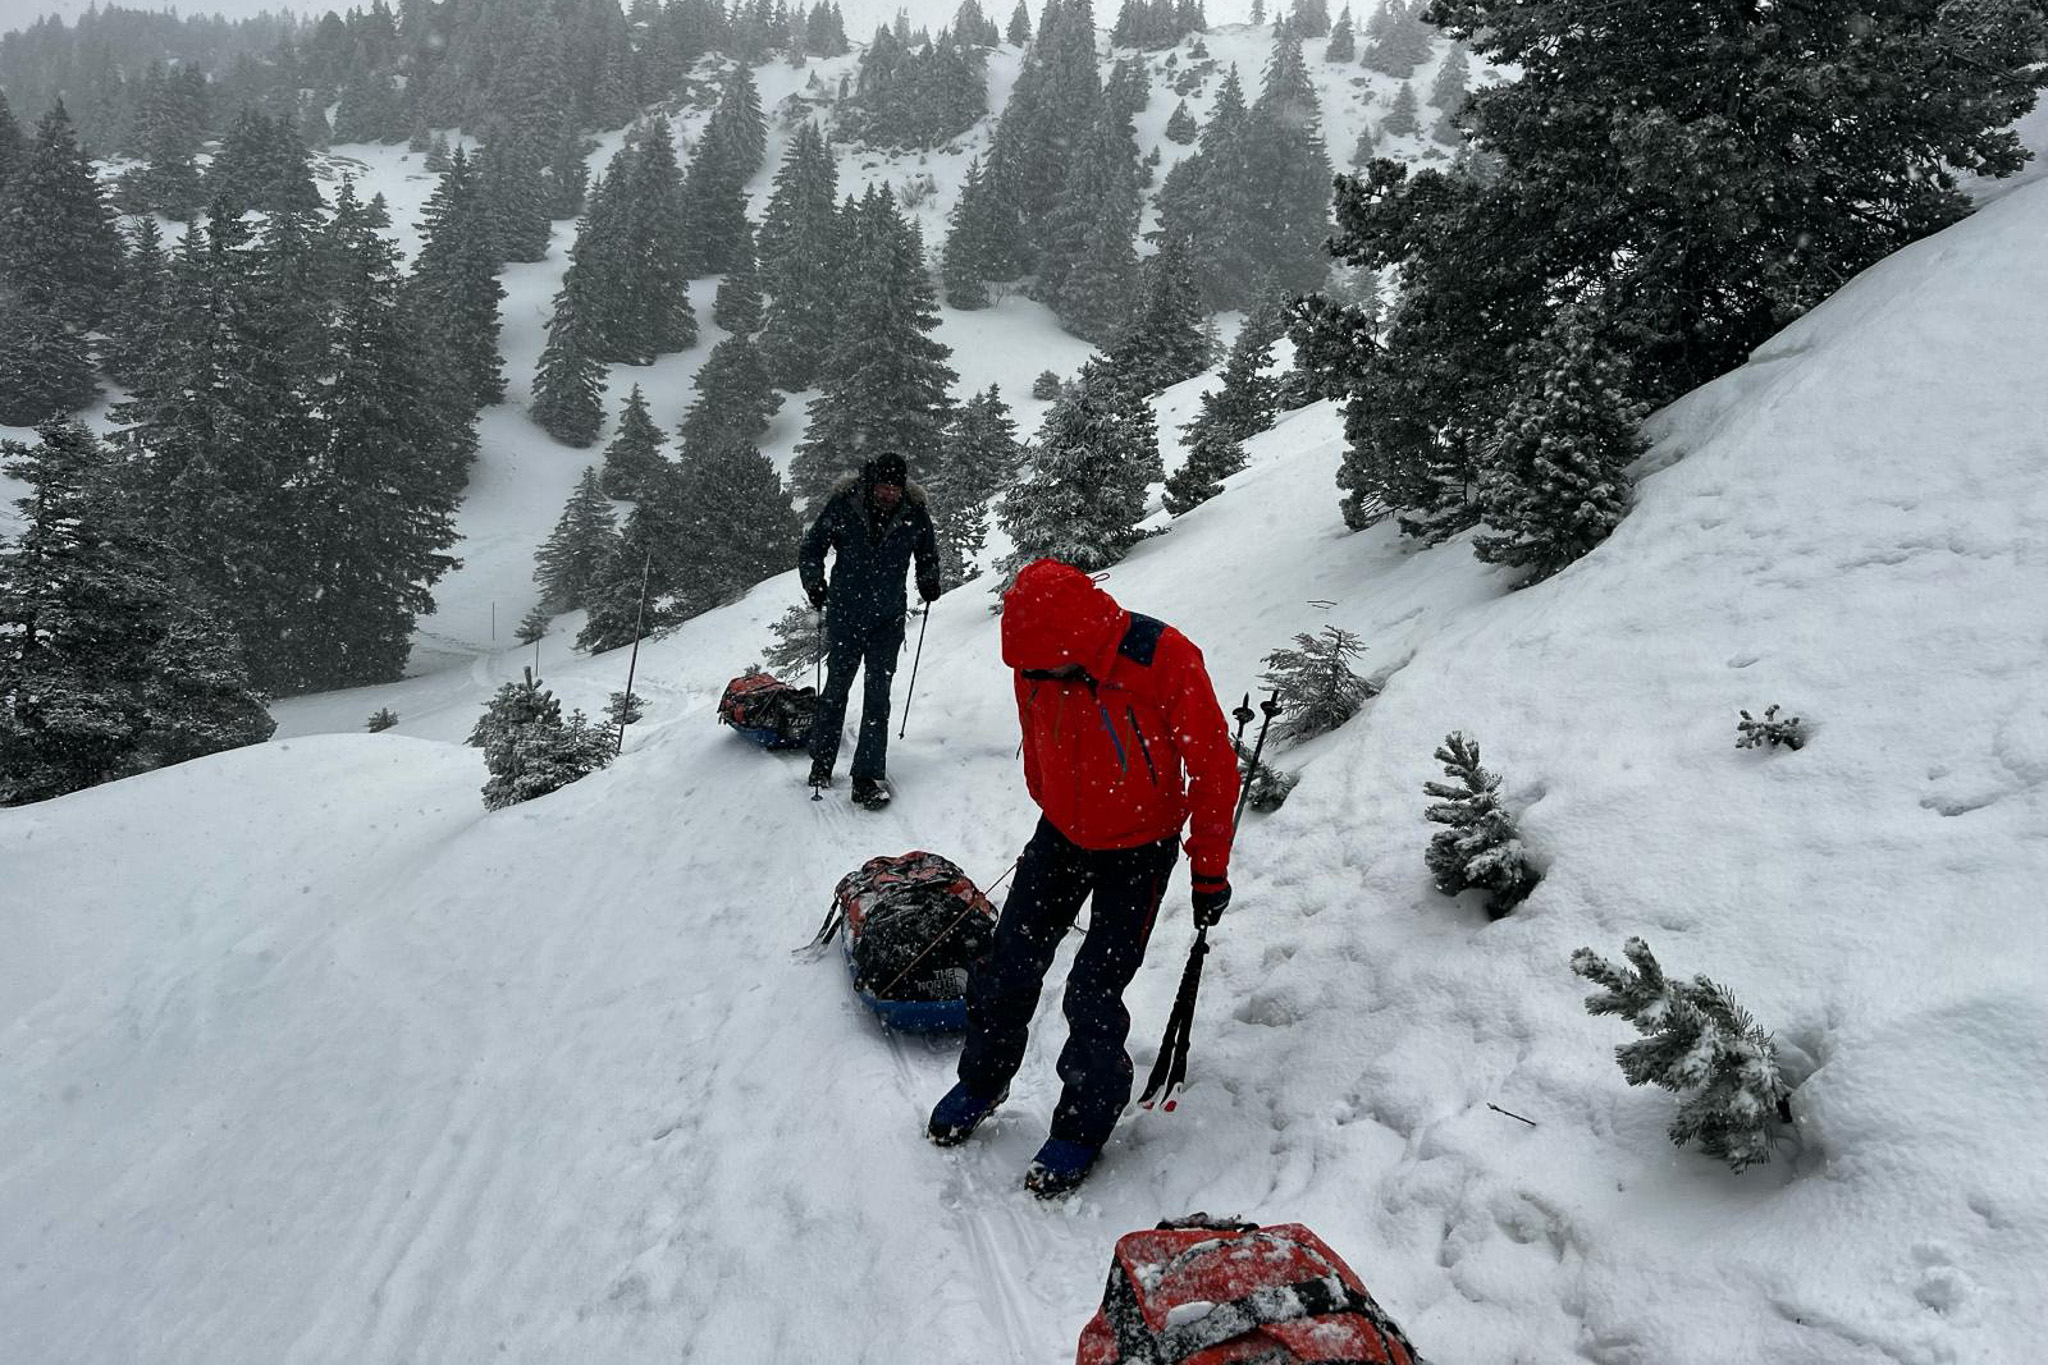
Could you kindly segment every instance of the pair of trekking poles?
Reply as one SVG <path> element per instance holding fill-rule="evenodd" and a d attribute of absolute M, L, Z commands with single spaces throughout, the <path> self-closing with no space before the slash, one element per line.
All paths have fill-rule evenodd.
<path fill-rule="evenodd" d="M 1177 1093 L 1185 1083 L 1193 1017 L 1203 965 L 1209 949 L 1207 934 L 1216 921 L 1197 918 L 1197 933 L 1167 1023 L 1160 1050 L 1138 1104 L 1148 1110 L 1161 1099 L 1163 1111 L 1172 1112 L 1177 1106 Z M 1232 823 L 1233 843 L 1256 776 L 1271 723 L 1281 709 L 1275 692 L 1259 704 L 1263 719 L 1249 762 Z M 1244 732 L 1254 714 L 1248 692 L 1232 714 L 1237 723 L 1233 749 L 1242 754 Z"/>

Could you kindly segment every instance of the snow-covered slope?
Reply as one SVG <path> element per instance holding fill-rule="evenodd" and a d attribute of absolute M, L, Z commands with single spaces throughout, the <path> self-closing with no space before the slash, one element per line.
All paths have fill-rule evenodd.
<path fill-rule="evenodd" d="M 754 751 L 711 723 L 716 687 L 753 656 L 794 588 L 783 578 L 640 653 L 652 705 L 616 767 L 544 800 L 486 815 L 478 754 L 453 742 L 520 655 L 480 656 L 473 671 L 307 704 L 295 737 L 0 815 L 7 948 L 0 975 L 0 1359 L 34 1362 L 1052 1360 L 1068 1358 L 1116 1235 L 1195 1208 L 1314 1223 L 1436 1360 L 1476 1362 L 2017 1362 L 2033 1357 L 2048 1281 L 2048 961 L 2037 910 L 2048 867 L 2048 638 L 2040 626 L 2048 563 L 2048 186 L 2032 184 L 1870 271 L 1727 377 L 1661 414 L 1638 509 L 1607 546 L 1545 586 L 1511 595 L 1459 545 L 1418 553 L 1385 529 L 1346 535 L 1335 514 L 1336 414 L 1312 407 L 1253 442 L 1254 466 L 1110 575 L 1113 592 L 1186 628 L 1234 696 L 1289 634 L 1331 621 L 1364 634 L 1385 693 L 1347 728 L 1281 758 L 1305 776 L 1281 813 L 1249 819 L 1196 1033 L 1192 1086 L 1178 1114 L 1129 1117 L 1080 1198 L 1042 1208 L 1014 1184 L 1050 1113 L 1060 1021 L 1049 993 L 1014 1097 L 982 1139 L 942 1154 L 917 1135 L 950 1070 L 948 1049 L 878 1033 L 833 963 L 792 961 L 841 874 L 872 853 L 932 847 L 992 882 L 1029 831 L 994 620 L 975 586 L 935 610 L 887 814 L 805 801 L 799 763 Z M 1670 1097 L 1625 1087 L 1609 1053 L 1626 1026 L 1585 1016 L 1566 954 L 1645 933 L 1670 969 L 1724 980 L 1784 1043 L 1799 1077 L 1797 1142 L 1740 1178 L 1664 1140 Z M 1504 923 L 1431 891 L 1421 861 L 1430 748 L 1453 727 L 1481 740 L 1547 873 L 1531 901 Z M 1170 915 L 1131 994 L 1138 1065 L 1148 1066 L 1190 931 Z M 1734 711 L 1776 702 L 1807 718 L 1814 741 L 1799 753 L 1735 751 Z M 586 708 L 623 683 L 622 655 L 571 661 L 545 642 L 548 681 Z M 351 724 L 387 699 L 408 716 L 400 734 L 304 736 L 325 704 Z"/>

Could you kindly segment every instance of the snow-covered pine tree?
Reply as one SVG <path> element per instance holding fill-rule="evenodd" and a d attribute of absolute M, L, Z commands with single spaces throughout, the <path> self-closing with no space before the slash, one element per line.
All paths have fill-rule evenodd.
<path fill-rule="evenodd" d="M 740 64 L 728 76 L 720 100 L 697 143 L 683 186 L 681 231 L 689 275 L 723 274 L 731 268 L 750 230 L 746 216 L 745 186 L 759 165 L 765 145 L 765 128 L 757 91 L 748 68 Z"/>
<path fill-rule="evenodd" d="M 37 446 L 0 442 L 0 468 L 30 489 L 17 503 L 21 533 L 0 546 L 0 806 L 42 800 L 175 761 L 269 738 L 274 723 L 252 687 L 232 637 L 215 624 L 213 606 L 182 580 L 168 576 L 177 559 L 144 533 L 111 479 L 113 460 L 101 442 L 80 424 L 52 423 L 39 429 Z"/>
<path fill-rule="evenodd" d="M 1452 732 L 1434 754 L 1453 782 L 1428 781 L 1423 791 L 1437 802 L 1426 809 L 1426 819 L 1448 827 L 1433 836 L 1425 859 L 1440 892 L 1453 896 L 1473 887 L 1491 892 L 1486 911 L 1494 920 L 1509 914 L 1533 889 L 1539 878 L 1525 858 L 1514 816 L 1502 805 L 1498 793 L 1501 778 L 1482 767 L 1479 747 L 1460 732 Z"/>
<path fill-rule="evenodd" d="M 451 148 L 445 133 L 436 131 L 423 159 L 423 167 L 429 174 L 442 175 L 449 169 L 451 164 Z"/>
<path fill-rule="evenodd" d="M 1377 690 L 1349 666 L 1365 650 L 1359 635 L 1328 625 L 1317 634 L 1301 633 L 1294 637 L 1296 648 L 1275 650 L 1264 658 L 1268 670 L 1262 675 L 1261 684 L 1272 692 L 1282 708 L 1282 718 L 1274 737 L 1296 745 L 1333 730 L 1348 721 Z"/>
<path fill-rule="evenodd" d="M 495 256 L 506 262 L 535 262 L 545 258 L 552 230 L 550 207 L 551 193 L 545 174 L 545 162 L 532 146 L 516 136 L 504 135 L 485 143 L 473 161 L 478 187 L 479 211 L 487 225 Z"/>
<path fill-rule="evenodd" d="M 1167 237 L 1141 268 L 1134 304 L 1110 353 L 1113 364 L 1151 394 L 1201 373 L 1211 362 L 1211 339 L 1204 327 L 1208 320 L 1194 275 L 1190 249 L 1184 238 Z"/>
<path fill-rule="evenodd" d="M 971 577 L 986 541 L 989 500 L 1014 478 L 1019 455 L 1015 439 L 1015 428 L 997 387 L 993 385 L 957 409 L 948 430 L 944 458 L 938 462 L 937 475 L 924 481 L 939 548 L 942 589 L 949 591 Z"/>
<path fill-rule="evenodd" d="M 1026 46 L 1031 40 L 1032 28 L 1024 0 L 1018 0 L 1005 31 L 1005 40 L 1009 45 L 1021 48 Z"/>
<path fill-rule="evenodd" d="M 129 231 L 131 244 L 123 269 L 121 282 L 103 326 L 106 335 L 100 347 L 102 364 L 109 376 L 131 388 L 146 367 L 171 309 L 169 268 L 158 223 L 152 215 L 136 218 Z M 0 393 L 7 387 L 0 381 Z"/>
<path fill-rule="evenodd" d="M 869 455 L 894 449 L 916 463 L 941 449 L 955 373 L 946 364 L 951 350 L 930 335 L 938 325 L 938 307 L 915 226 L 903 217 L 891 192 L 874 184 L 860 202 L 852 205 L 845 263 L 847 284 L 833 347 L 819 380 L 820 394 L 809 404 L 807 429 L 791 463 L 791 481 L 800 497 L 814 501 Z"/>
<path fill-rule="evenodd" d="M 79 341 L 101 323 L 119 282 L 123 255 L 113 213 L 60 99 L 39 122 L 17 173 L 7 188 L 0 223 L 0 285 L 12 290 L 17 304 L 70 331 Z"/>
<path fill-rule="evenodd" d="M 1667 1133 L 1677 1146 L 1698 1140 L 1702 1151 L 1739 1171 L 1770 1160 L 1775 1123 L 1789 1122 L 1789 1087 L 1783 1078 L 1774 1041 L 1724 987 L 1701 975 L 1688 982 L 1668 979 L 1643 938 L 1631 936 L 1623 947 L 1629 966 L 1618 965 L 1583 947 L 1570 959 L 1573 972 L 1603 989 L 1586 998 L 1588 1013 L 1624 1016 L 1644 1037 L 1616 1048 L 1617 1059 L 1629 1085 L 1654 1084 L 1683 1098 Z"/>
<path fill-rule="evenodd" d="M 652 419 L 640 386 L 635 384 L 622 406 L 617 434 L 606 449 L 599 484 L 605 496 L 614 499 L 639 500 L 667 471 L 667 461 L 661 450 L 666 440 Z"/>
<path fill-rule="evenodd" d="M 955 205 L 942 257 L 942 279 L 947 303 L 955 309 L 970 310 L 989 306 L 988 281 L 1000 277 L 1004 267 L 1000 244 L 1005 238 L 996 217 L 1004 211 L 979 157 L 970 164 L 960 197 Z"/>
<path fill-rule="evenodd" d="M 1222 491 L 1222 481 L 1246 467 L 1246 456 L 1241 444 L 1219 425 L 1203 423 L 1199 418 L 1184 429 L 1184 457 L 1182 463 L 1166 478 L 1163 499 L 1168 512 L 1177 517 L 1185 514 Z"/>
<path fill-rule="evenodd" d="M 559 701 L 526 670 L 523 682 L 503 684 L 472 731 L 468 743 L 483 750 L 489 778 L 482 789 L 485 809 L 495 810 L 552 792 L 610 764 L 615 752 L 612 734 L 591 724 L 580 710 L 564 719 Z"/>
<path fill-rule="evenodd" d="M 1480 502 L 1489 531 L 1474 538 L 1475 552 L 1481 560 L 1527 568 L 1524 584 L 1548 577 L 1589 552 L 1609 534 L 1627 512 L 1630 485 L 1626 468 L 1647 448 L 1638 428 L 1648 408 L 1634 398 L 1628 365 L 1611 350 L 1611 330 L 1569 312 L 1561 316 L 1552 332 L 1526 348 L 1517 366 L 1522 377 L 1480 463 Z"/>
<path fill-rule="evenodd" d="M 1296 0 L 1287 25 L 1305 38 L 1322 37 L 1330 33 L 1331 25 L 1327 0 Z"/>
<path fill-rule="evenodd" d="M 521 618 L 515 629 L 514 638 L 523 645 L 535 644 L 546 636 L 552 625 L 553 615 L 546 602 L 536 602 Z"/>
<path fill-rule="evenodd" d="M 1177 145 L 1189 145 L 1195 142 L 1199 134 L 1199 126 L 1188 110 L 1185 100 L 1180 100 L 1171 114 L 1164 130 L 1166 138 Z"/>
<path fill-rule="evenodd" d="M 531 419 L 558 440 L 574 448 L 585 448 L 595 442 L 603 425 L 603 381 L 606 367 L 591 354 L 579 315 L 579 289 L 565 286 L 555 296 L 554 309 L 532 387 Z"/>
<path fill-rule="evenodd" d="M 728 434 L 709 441 L 685 445 L 673 515 L 680 534 L 680 576 L 669 588 L 660 624 L 665 627 L 736 599 L 761 580 L 786 570 L 795 561 L 801 528 L 786 489 L 770 461 L 751 443 Z"/>
<path fill-rule="evenodd" d="M 0 220 L 4 220 L 8 199 L 8 188 L 26 158 L 26 145 L 18 123 L 4 93 L 0 91 Z"/>
<path fill-rule="evenodd" d="M 1066 328 L 1086 340 L 1106 345 L 1125 315 L 1137 268 L 1133 240 L 1140 213 L 1138 153 L 1129 122 L 1105 100 L 1086 138 L 1069 159 L 1067 175 L 1043 231 L 1043 248 L 1038 263 L 1036 296 L 1050 304 Z"/>
<path fill-rule="evenodd" d="M 87 406 L 97 393 L 90 351 L 84 334 L 49 310 L 34 305 L 15 287 L 0 281 L 0 426 L 30 426 L 56 419 Z"/>
<path fill-rule="evenodd" d="M 416 257 L 410 287 L 415 315 L 427 328 L 432 350 L 452 392 L 459 394 L 471 413 L 502 400 L 505 384 L 498 342 L 500 327 L 499 306 L 505 294 L 496 277 L 499 266 L 489 232 L 481 216 L 476 179 L 465 152 L 458 148 L 422 214 L 422 245 Z"/>
<path fill-rule="evenodd" d="M 1349 64 L 1356 60 L 1356 35 L 1349 5 L 1343 7 L 1331 30 L 1325 50 L 1325 61 L 1334 64 Z"/>
<path fill-rule="evenodd" d="M 1466 47 L 1461 43 L 1452 43 L 1432 82 L 1429 101 L 1439 112 L 1439 117 L 1431 132 L 1435 140 L 1456 146 L 1462 137 L 1455 121 L 1467 102 L 1470 74 L 1470 63 Z"/>
<path fill-rule="evenodd" d="M 1049 555 L 1090 573 L 1115 564 L 1145 533 L 1140 529 L 1150 485 L 1162 477 L 1154 416 L 1149 401 L 1102 360 L 1091 360 L 1045 417 L 1038 436 L 1032 474 L 1009 491 L 998 508 L 998 519 L 1013 542 L 1014 552 L 1004 564 L 1005 580 L 1030 561 Z"/>
<path fill-rule="evenodd" d="M 598 481 L 596 470 L 586 468 L 553 531 L 537 552 L 534 579 L 544 603 L 558 611 L 568 611 L 586 605 L 588 592 L 600 566 L 609 558 L 617 538 L 616 520 Z"/>
<path fill-rule="evenodd" d="M 1031 397 L 1036 400 L 1049 401 L 1059 399 L 1065 386 L 1059 375 L 1051 370 L 1043 370 L 1035 377 L 1030 390 Z"/>
<path fill-rule="evenodd" d="M 1273 762 L 1269 752 L 1259 755 L 1256 768 L 1251 764 L 1255 748 L 1241 739 L 1233 738 L 1239 764 L 1240 777 L 1246 792 L 1245 800 L 1250 809 L 1262 813 L 1269 813 L 1280 808 L 1301 779 L 1299 773 L 1280 769 Z"/>
<path fill-rule="evenodd" d="M 731 441 L 752 442 L 767 430 L 770 421 L 784 400 L 774 387 L 756 346 L 746 334 L 734 334 L 717 343 L 692 380 L 696 395 L 681 424 L 681 441 L 685 451 Z"/>
<path fill-rule="evenodd" d="M 207 169 L 203 191 L 207 202 L 224 201 L 234 210 L 270 212 L 311 212 L 319 209 L 323 201 L 312 179 L 305 148 L 288 122 L 274 119 L 252 106 L 244 106 L 221 140 L 220 148 Z"/>
<path fill-rule="evenodd" d="M 1382 137 L 1411 136 L 1420 131 L 1419 107 L 1412 83 L 1404 81 L 1397 91 L 1389 111 L 1380 122 L 1378 131 Z"/>
<path fill-rule="evenodd" d="M 605 714 L 608 725 L 613 731 L 622 726 L 636 723 L 644 717 L 644 697 L 639 694 L 618 690 L 609 694 Z"/>
<path fill-rule="evenodd" d="M 382 733 L 395 727 L 399 720 L 399 715 L 387 707 L 381 707 L 367 718 L 366 732 L 373 734 Z"/>
<path fill-rule="evenodd" d="M 773 641 L 762 650 L 762 662 L 766 670 L 783 680 L 798 686 L 814 672 L 823 655 L 823 638 L 820 614 L 806 604 L 792 604 L 769 627 Z"/>
<path fill-rule="evenodd" d="M 762 289 L 767 296 L 759 345 L 775 385 L 787 392 L 810 388 L 830 353 L 836 329 L 843 247 L 836 197 L 836 168 L 827 142 L 815 124 L 806 122 L 797 129 L 778 171 L 757 241 Z"/>
<path fill-rule="evenodd" d="M 735 250 L 729 267 L 716 292 L 713 308 L 713 319 L 718 326 L 735 335 L 751 337 L 762 327 L 763 302 L 752 232 L 751 227 Z"/>

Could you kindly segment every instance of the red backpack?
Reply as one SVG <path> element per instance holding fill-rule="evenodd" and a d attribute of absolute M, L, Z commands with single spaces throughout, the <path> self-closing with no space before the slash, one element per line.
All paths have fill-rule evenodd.
<path fill-rule="evenodd" d="M 1421 1365 L 1413 1347 L 1336 1253 L 1304 1226 L 1214 1222 L 1200 1215 L 1118 1239 L 1101 1308 L 1081 1334 L 1075 1365 L 1289 1365 L 1314 1361 L 1330 1365 Z"/>
<path fill-rule="evenodd" d="M 718 704 L 718 720 L 766 748 L 777 749 L 805 746 L 817 700 L 814 688 L 797 688 L 767 673 L 755 671 L 730 680 Z"/>

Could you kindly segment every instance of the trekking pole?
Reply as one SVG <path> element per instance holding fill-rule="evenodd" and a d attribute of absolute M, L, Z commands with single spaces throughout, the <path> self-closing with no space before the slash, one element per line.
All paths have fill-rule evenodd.
<path fill-rule="evenodd" d="M 1198 995 L 1202 968 L 1209 948 L 1207 937 L 1209 925 L 1198 923 L 1197 933 L 1170 1015 L 1159 1053 L 1139 1101 L 1141 1106 L 1150 1110 L 1156 1097 L 1164 1096 L 1163 1110 L 1173 1112 L 1177 1105 L 1177 1091 L 1184 1086 L 1193 1014 Z M 1243 791 L 1233 816 L 1233 843 L 1272 720 L 1282 710 L 1274 693 L 1260 705 L 1265 717 L 1252 752 Z M 1248 693 L 1232 714 L 1239 724 L 1233 746 L 1242 752 L 1242 735 L 1253 714 Z"/>
<path fill-rule="evenodd" d="M 622 753 L 624 734 L 631 708 L 633 683 L 637 664 L 637 652 L 644 615 L 651 560 L 651 548 L 643 563 L 643 574 L 636 616 L 635 633 L 631 654 L 629 658 L 629 671 L 626 688 L 620 711 L 619 731 L 615 747 L 615 754 Z"/>
<path fill-rule="evenodd" d="M 1014 871 L 1022 855 L 1019 859 L 1014 861 L 981 896 L 981 901 L 970 901 L 957 917 L 936 935 L 927 946 L 889 981 L 876 995 L 881 999 L 889 999 L 889 993 L 956 928 L 977 909 L 979 904 L 986 902 L 988 894 L 994 891 Z"/>
<path fill-rule="evenodd" d="M 904 712 L 898 738 L 902 739 L 907 731 L 907 720 L 914 694 L 918 665 L 921 660 L 921 651 L 930 614 L 930 604 L 927 603 L 921 617 L 920 631 L 913 662 L 913 669 L 905 701 Z"/>

